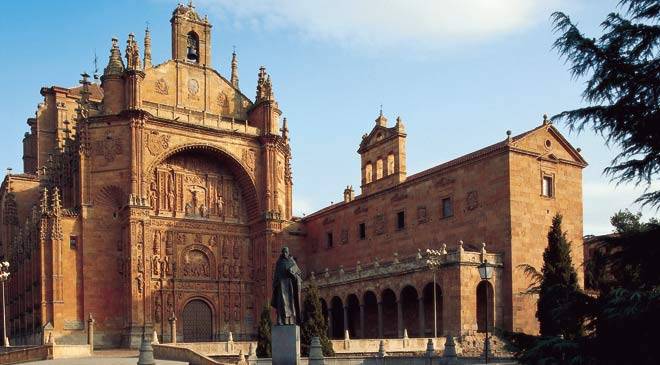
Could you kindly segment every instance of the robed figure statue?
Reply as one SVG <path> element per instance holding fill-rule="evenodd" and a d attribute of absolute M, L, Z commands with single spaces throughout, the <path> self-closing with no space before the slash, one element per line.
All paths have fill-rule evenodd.
<path fill-rule="evenodd" d="M 301 319 L 301 287 L 302 283 L 301 272 L 294 259 L 290 254 L 288 248 L 284 247 L 281 254 L 276 263 L 273 276 L 273 291 L 271 305 L 277 312 L 277 325 L 295 325 L 299 324 Z"/>

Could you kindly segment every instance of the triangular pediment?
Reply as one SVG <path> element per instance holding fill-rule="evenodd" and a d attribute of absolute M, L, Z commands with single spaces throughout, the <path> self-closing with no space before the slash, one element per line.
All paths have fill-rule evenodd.
<path fill-rule="evenodd" d="M 513 147 L 538 154 L 542 158 L 553 161 L 562 162 L 567 162 L 587 167 L 587 163 L 581 155 L 579 151 L 570 144 L 566 139 L 550 122 L 521 135 L 514 139 L 512 143 Z"/>

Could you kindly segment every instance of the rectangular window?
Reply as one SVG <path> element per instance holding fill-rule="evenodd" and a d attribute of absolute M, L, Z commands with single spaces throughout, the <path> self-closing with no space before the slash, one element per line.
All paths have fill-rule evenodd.
<path fill-rule="evenodd" d="M 452 201 L 450 197 L 448 197 L 442 199 L 442 210 L 443 218 L 449 217 L 453 216 L 453 206 Z"/>
<path fill-rule="evenodd" d="M 553 197 L 554 195 L 553 182 L 553 178 L 550 176 L 543 176 L 542 181 L 542 195 L 546 197 Z"/>
<path fill-rule="evenodd" d="M 403 211 L 397 213 L 397 229 L 400 230 L 404 229 L 405 227 L 405 212 Z"/>
<path fill-rule="evenodd" d="M 326 235 L 326 244 L 327 248 L 329 248 L 333 247 L 333 234 L 332 232 L 328 232 Z"/>
<path fill-rule="evenodd" d="M 366 224 L 364 223 L 360 223 L 359 226 L 359 236 L 360 240 L 362 240 L 366 239 Z"/>
<path fill-rule="evenodd" d="M 70 248 L 75 250 L 76 248 L 77 250 L 77 236 L 70 236 Z"/>

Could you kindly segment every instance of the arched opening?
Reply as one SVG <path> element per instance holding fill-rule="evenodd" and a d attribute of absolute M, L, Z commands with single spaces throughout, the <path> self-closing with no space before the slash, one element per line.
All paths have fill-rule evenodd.
<path fill-rule="evenodd" d="M 187 35 L 187 49 L 186 60 L 197 63 L 199 62 L 199 37 L 194 31 L 190 31 Z"/>
<path fill-rule="evenodd" d="M 386 174 L 386 175 L 390 175 L 394 173 L 395 164 L 394 155 L 393 153 L 389 153 L 387 157 Z"/>
<path fill-rule="evenodd" d="M 402 290 L 400 298 L 402 307 L 403 321 L 403 328 L 407 330 L 409 337 L 424 337 L 419 332 L 419 307 L 417 290 L 411 286 L 407 286 Z"/>
<path fill-rule="evenodd" d="M 213 317 L 211 308 L 205 301 L 198 299 L 193 299 L 184 306 L 182 318 L 183 324 L 183 342 L 207 342 L 213 340 Z"/>
<path fill-rule="evenodd" d="M 359 338 L 358 334 L 360 333 L 360 319 L 359 298 L 354 294 L 350 294 L 347 299 L 347 312 L 348 326 L 349 334 L 351 338 Z"/>
<path fill-rule="evenodd" d="M 376 180 L 381 179 L 383 176 L 383 160 L 382 158 L 378 158 L 376 162 Z"/>
<path fill-rule="evenodd" d="M 425 326 L 425 337 L 433 337 L 437 325 L 437 336 L 443 336 L 443 294 L 440 287 L 436 282 L 435 289 L 435 309 L 434 306 L 434 286 L 432 282 L 426 285 L 423 290 Z M 435 322 L 434 319 L 434 313 L 435 315 Z"/>
<path fill-rule="evenodd" d="M 488 328 L 489 332 L 492 331 L 494 324 L 494 294 L 492 285 L 487 281 L 481 281 L 477 287 L 477 312 L 477 332 L 486 332 L 486 323 L 488 323 Z"/>
<path fill-rule="evenodd" d="M 372 182 L 373 178 L 372 164 L 370 162 L 365 165 L 364 174 L 365 184 L 368 184 Z"/>
<path fill-rule="evenodd" d="M 390 289 L 385 289 L 382 293 L 381 301 L 383 316 L 383 338 L 398 338 L 398 318 L 396 298 L 396 294 Z"/>
<path fill-rule="evenodd" d="M 342 300 L 338 297 L 333 297 L 331 301 L 331 310 L 330 308 L 331 316 L 331 322 L 332 330 L 331 337 L 335 339 L 339 339 L 343 338 L 344 333 L 343 312 L 343 305 Z"/>
<path fill-rule="evenodd" d="M 378 338 L 378 321 L 379 323 L 378 314 L 378 304 L 377 297 L 375 293 L 371 291 L 365 292 L 363 297 L 364 309 L 365 314 L 364 315 L 365 324 L 364 327 L 365 332 L 362 336 L 365 338 Z"/>

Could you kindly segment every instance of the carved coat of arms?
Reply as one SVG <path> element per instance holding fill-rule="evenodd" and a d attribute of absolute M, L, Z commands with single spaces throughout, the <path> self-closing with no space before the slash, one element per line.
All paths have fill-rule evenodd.
<path fill-rule="evenodd" d="M 147 148 L 151 154 L 154 156 L 159 154 L 169 147 L 169 143 L 170 137 L 169 135 L 161 134 L 147 134 Z"/>

